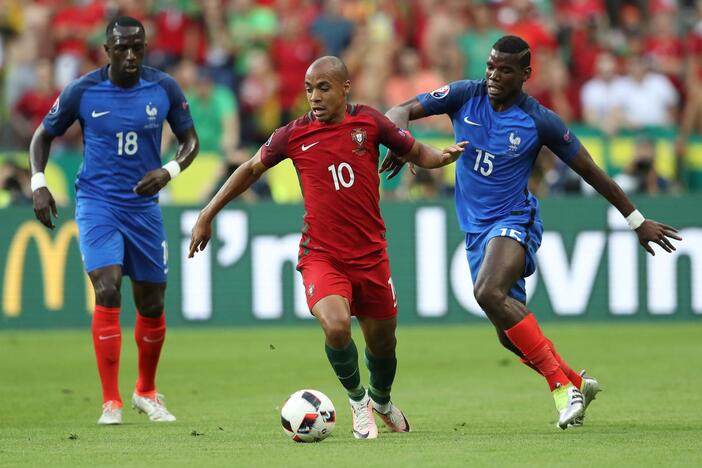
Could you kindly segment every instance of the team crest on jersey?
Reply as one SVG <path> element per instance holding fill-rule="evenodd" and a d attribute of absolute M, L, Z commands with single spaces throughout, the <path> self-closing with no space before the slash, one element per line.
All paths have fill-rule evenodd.
<path fill-rule="evenodd" d="M 49 112 L 49 114 L 55 114 L 59 111 L 60 103 L 60 97 L 57 97 L 52 106 Z"/>
<path fill-rule="evenodd" d="M 364 146 L 367 138 L 367 134 L 365 129 L 361 128 L 357 128 L 352 130 L 351 135 L 352 140 L 357 144 L 357 148 L 352 151 L 358 155 L 363 154 L 366 150 Z"/>
<path fill-rule="evenodd" d="M 450 90 L 450 85 L 446 85 L 436 89 L 430 93 L 431 96 L 436 99 L 441 99 L 445 98 L 448 94 Z"/>
<path fill-rule="evenodd" d="M 312 282 L 307 289 L 307 293 L 309 297 L 312 297 L 314 294 L 315 286 Z"/>
<path fill-rule="evenodd" d="M 509 137 L 509 143 L 510 143 L 508 148 L 510 153 L 516 153 L 513 155 L 517 156 L 516 152 L 521 142 L 521 138 L 514 132 L 510 132 Z"/>
<path fill-rule="evenodd" d="M 150 103 L 148 105 L 147 103 L 145 110 L 149 120 L 153 122 L 156 118 L 158 113 L 158 109 Z"/>

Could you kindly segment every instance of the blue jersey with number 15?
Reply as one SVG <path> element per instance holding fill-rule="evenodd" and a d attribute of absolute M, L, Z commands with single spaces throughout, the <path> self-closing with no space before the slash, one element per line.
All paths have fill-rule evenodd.
<path fill-rule="evenodd" d="M 512 107 L 500 112 L 494 111 L 490 103 L 485 80 L 465 80 L 452 83 L 429 93 L 416 96 L 427 115 L 448 114 L 452 120 L 456 141 L 468 141 L 463 154 L 457 162 L 455 199 L 458 218 L 462 231 L 472 233 L 480 232 L 500 218 L 521 213 L 538 212 L 538 201 L 528 192 L 527 183 L 535 160 L 542 146 L 546 146 L 565 162 L 574 158 L 580 147 L 580 142 L 566 127 L 558 116 L 538 103 L 534 98 L 522 93 Z"/>
<path fill-rule="evenodd" d="M 55 136 L 62 135 L 75 120 L 79 120 L 83 133 L 84 159 L 76 181 L 76 201 L 89 200 L 103 201 L 126 208 L 138 208 L 153 205 L 159 196 L 140 196 L 133 193 L 133 188 L 146 173 L 161 166 L 160 147 L 164 119 L 168 121 L 174 133 L 179 134 L 193 126 L 186 99 L 174 79 L 168 75 L 153 68 L 143 67 L 139 81 L 135 86 L 125 89 L 117 86 L 108 78 L 108 65 L 85 75 L 69 84 L 63 91 L 44 120 L 43 125 L 48 133 Z"/>

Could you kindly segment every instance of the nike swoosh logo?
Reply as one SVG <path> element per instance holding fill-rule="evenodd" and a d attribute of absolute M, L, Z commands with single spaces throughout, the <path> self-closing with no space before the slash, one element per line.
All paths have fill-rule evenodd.
<path fill-rule="evenodd" d="M 165 338 L 163 336 L 156 338 L 149 338 L 148 336 L 144 336 L 142 340 L 148 343 L 156 343 L 161 341 Z"/>
<path fill-rule="evenodd" d="M 103 341 L 106 340 L 119 337 L 122 335 L 120 334 L 113 334 L 115 335 L 104 336 L 100 335 L 98 336 L 99 340 Z"/>
<path fill-rule="evenodd" d="M 481 124 L 474 122 L 468 119 L 468 117 L 463 118 L 464 122 L 470 125 L 477 126 L 482 126 Z"/>
<path fill-rule="evenodd" d="M 111 112 L 112 111 L 97 112 L 93 110 L 91 115 L 93 118 L 97 118 L 107 114 Z"/>
<path fill-rule="evenodd" d="M 363 439 L 369 438 L 368 437 L 370 432 L 362 433 L 358 431 L 355 430 L 353 431 L 356 435 L 357 433 L 358 438 Z"/>
<path fill-rule="evenodd" d="M 308 145 L 302 144 L 301 148 L 303 152 L 308 150 L 310 148 L 314 146 L 320 142 L 318 141 Z"/>

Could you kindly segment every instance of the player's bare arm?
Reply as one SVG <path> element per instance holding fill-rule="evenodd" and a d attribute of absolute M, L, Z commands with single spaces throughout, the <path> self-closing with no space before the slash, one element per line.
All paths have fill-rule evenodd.
<path fill-rule="evenodd" d="M 249 160 L 243 164 L 233 173 L 201 212 L 192 230 L 192 234 L 188 258 L 193 257 L 195 252 L 204 250 L 211 237 L 211 225 L 212 221 L 219 211 L 231 201 L 244 192 L 253 185 L 268 168 L 261 161 L 261 149 Z"/>
<path fill-rule="evenodd" d="M 595 164 L 587 150 L 582 145 L 574 159 L 568 165 L 611 203 L 623 216 L 629 218 L 635 211 L 635 206 L 622 190 L 604 171 Z M 641 222 L 635 229 L 640 243 L 652 256 L 656 254 L 648 242 L 654 242 L 667 252 L 677 250 L 669 239 L 682 240 L 674 227 L 646 219 Z"/>
<path fill-rule="evenodd" d="M 445 166 L 454 162 L 459 158 L 468 142 L 464 141 L 451 145 L 441 150 L 429 145 L 416 141 L 410 152 L 400 157 L 405 161 L 415 164 L 420 167 L 427 169 L 433 169 Z M 389 169 L 390 163 L 386 157 L 378 172 L 383 172 Z"/>
<path fill-rule="evenodd" d="M 45 183 L 41 186 L 35 189 L 37 179 L 43 180 L 43 174 L 49 158 L 50 147 L 54 137 L 48 133 L 41 123 L 36 130 L 32 138 L 29 149 L 29 159 L 32 177 L 33 202 L 33 206 L 36 218 L 44 225 L 51 229 L 55 228 L 51 216 L 58 217 L 58 213 L 54 198 Z"/>
<path fill-rule="evenodd" d="M 168 164 L 177 164 L 177 167 L 173 166 L 176 174 L 185 169 L 190 165 L 197 155 L 199 150 L 199 140 L 195 128 L 192 127 L 176 135 L 178 142 L 178 146 L 175 158 L 165 166 L 148 172 L 142 178 L 133 189 L 135 193 L 142 196 L 152 196 L 159 192 L 174 177 L 168 168 Z"/>
<path fill-rule="evenodd" d="M 396 125 L 400 128 L 407 129 L 409 125 L 409 121 L 424 118 L 426 114 L 422 106 L 415 97 L 388 110 L 385 115 Z M 407 161 L 402 157 L 388 150 L 381 166 L 381 172 L 389 171 L 387 178 L 389 180 L 396 176 Z M 414 175 L 413 165 L 410 163 L 410 169 Z"/>

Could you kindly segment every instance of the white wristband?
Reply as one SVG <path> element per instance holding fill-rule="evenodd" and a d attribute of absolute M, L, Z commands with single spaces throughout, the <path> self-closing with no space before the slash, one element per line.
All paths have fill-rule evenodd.
<path fill-rule="evenodd" d="M 645 220 L 644 216 L 637 210 L 635 210 L 625 218 L 629 226 L 633 230 L 635 230 L 642 225 Z"/>
<path fill-rule="evenodd" d="M 33 175 L 32 175 L 30 183 L 31 188 L 32 192 L 36 191 L 38 189 L 43 187 L 47 187 L 46 180 L 45 176 L 43 172 L 38 172 Z"/>
<path fill-rule="evenodd" d="M 178 162 L 174 160 L 172 160 L 162 166 L 170 175 L 171 180 L 175 178 L 181 172 L 181 168 Z"/>

